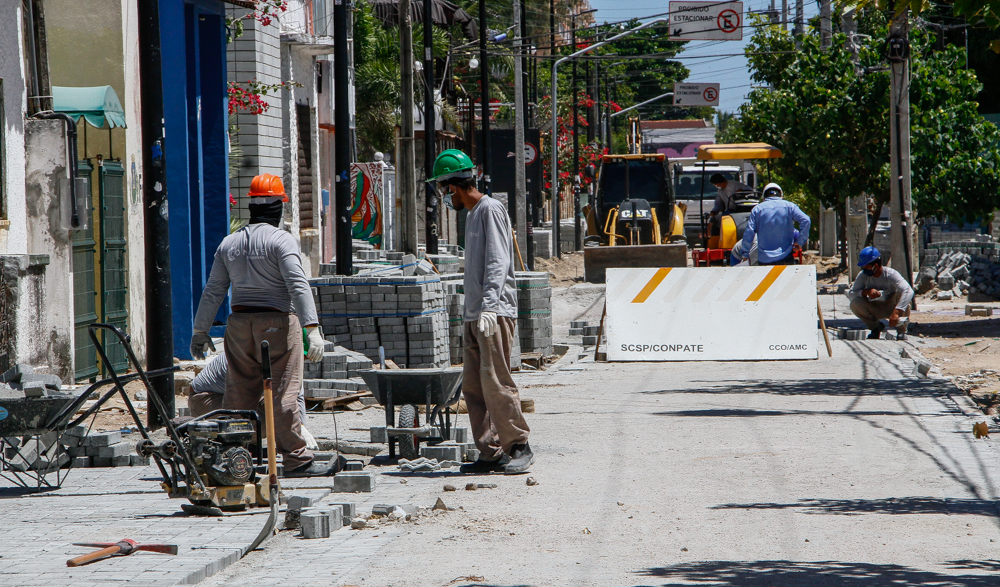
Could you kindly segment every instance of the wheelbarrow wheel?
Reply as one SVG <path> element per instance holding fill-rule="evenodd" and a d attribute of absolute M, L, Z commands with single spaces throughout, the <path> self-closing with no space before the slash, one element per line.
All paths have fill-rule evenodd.
<path fill-rule="evenodd" d="M 413 460 L 419 457 L 419 441 L 417 436 L 414 435 L 398 436 L 399 453 L 400 457 L 407 460 Z M 403 428 L 414 428 L 418 426 L 417 413 L 416 405 L 411 404 L 401 406 L 398 418 L 398 427 Z"/>

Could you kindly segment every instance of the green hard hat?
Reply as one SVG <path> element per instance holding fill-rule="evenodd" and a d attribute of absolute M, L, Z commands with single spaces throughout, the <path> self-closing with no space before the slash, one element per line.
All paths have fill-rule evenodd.
<path fill-rule="evenodd" d="M 433 175 L 425 181 L 430 182 L 436 182 L 454 178 L 466 178 L 473 177 L 475 172 L 475 166 L 470 157 L 460 150 L 456 149 L 449 149 L 440 153 L 435 160 L 433 170 Z"/>

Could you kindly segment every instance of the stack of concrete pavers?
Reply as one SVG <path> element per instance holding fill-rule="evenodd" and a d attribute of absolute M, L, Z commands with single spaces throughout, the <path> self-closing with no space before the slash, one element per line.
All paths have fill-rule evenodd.
<path fill-rule="evenodd" d="M 444 295 L 448 318 L 448 339 L 451 361 L 452 365 L 463 364 L 464 308 L 464 297 L 462 280 L 443 280 Z"/>
<path fill-rule="evenodd" d="M 452 274 L 464 272 L 464 258 L 449 254 L 428 254 L 427 257 L 435 266 L 441 274 Z"/>
<path fill-rule="evenodd" d="M 540 353 L 544 355 L 552 355 L 551 287 L 549 281 L 549 274 L 545 272 L 515 272 L 517 290 L 518 308 L 518 318 L 517 322 L 520 347 L 522 352 Z"/>
<path fill-rule="evenodd" d="M 55 431 L 33 437 L 10 437 L 4 438 L 5 457 L 11 468 L 18 471 L 35 470 L 53 470 L 71 463 L 72 467 L 106 467 L 147 466 L 150 460 L 135 453 L 135 439 L 125 439 L 121 431 L 100 432 L 96 431 L 88 432 L 87 427 L 80 425 L 67 430 L 60 435 Z"/>
<path fill-rule="evenodd" d="M 448 322 L 441 281 L 436 275 L 390 276 L 331 276 L 311 280 L 320 321 L 327 339 L 362 353 L 370 359 L 378 359 L 378 346 L 384 347 L 386 358 L 412 368 L 447 366 L 451 363 L 448 336 Z"/>
<path fill-rule="evenodd" d="M 30 365 L 22 364 L 16 364 L 0 376 L 0 398 L 9 399 L 26 399 L 48 397 L 66 397 L 61 390 L 62 381 L 58 376 L 44 373 L 36 373 Z"/>
<path fill-rule="evenodd" d="M 590 325 L 588 321 L 571 321 L 568 335 L 574 336 L 582 336 L 582 344 L 585 346 L 591 346 L 596 345 L 600 330 L 600 325 Z"/>
<path fill-rule="evenodd" d="M 373 361 L 364 355 L 328 341 L 322 361 L 318 363 L 304 362 L 303 385 L 306 399 L 328 399 L 368 391 L 367 387 L 359 372 L 369 370 L 373 367 Z"/>

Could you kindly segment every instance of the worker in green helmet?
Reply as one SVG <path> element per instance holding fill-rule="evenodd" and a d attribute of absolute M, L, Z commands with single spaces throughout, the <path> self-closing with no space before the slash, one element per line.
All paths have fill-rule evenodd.
<path fill-rule="evenodd" d="M 475 442 L 480 452 L 478 461 L 461 466 L 462 472 L 476 474 L 499 472 L 514 474 L 527 472 L 533 461 L 533 454 L 528 444 L 529 428 L 522 413 L 518 389 L 511 376 L 510 357 L 514 341 L 517 304 L 513 257 L 514 253 L 510 220 L 504 204 L 478 191 L 476 184 L 476 169 L 471 159 L 460 150 L 450 149 L 441 153 L 434 162 L 433 176 L 426 181 L 436 183 L 443 195 L 446 205 L 455 210 L 468 209 L 466 221 L 464 292 L 464 370 L 463 389 Z"/>

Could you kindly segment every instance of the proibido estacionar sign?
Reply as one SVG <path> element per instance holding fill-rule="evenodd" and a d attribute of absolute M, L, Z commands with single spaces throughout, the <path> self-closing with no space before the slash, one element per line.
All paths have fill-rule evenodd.
<path fill-rule="evenodd" d="M 674 83 L 674 93 L 673 104 L 680 106 L 719 106 L 720 83 Z"/>
<path fill-rule="evenodd" d="M 740 41 L 743 37 L 743 2 L 739 2 L 671 1 L 669 5 L 670 23 L 670 38 L 674 40 L 701 40 Z"/>

